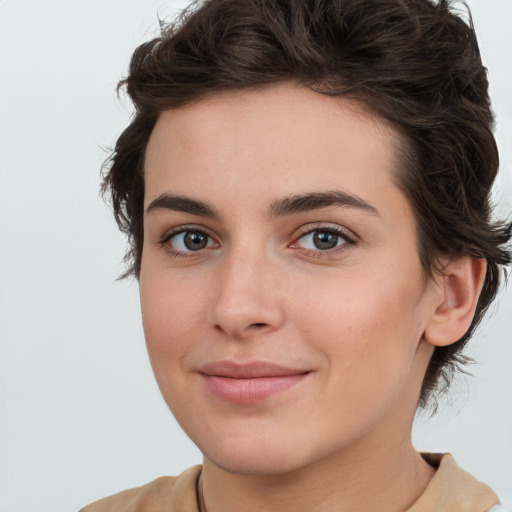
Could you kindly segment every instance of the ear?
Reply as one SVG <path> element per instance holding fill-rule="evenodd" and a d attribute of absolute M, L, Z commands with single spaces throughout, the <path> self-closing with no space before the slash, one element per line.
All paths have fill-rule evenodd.
<path fill-rule="evenodd" d="M 446 346 L 459 340 L 468 330 L 472 322 L 479 297 L 483 285 L 486 272 L 486 260 L 473 257 L 467 255 L 448 261 L 442 274 L 438 276 L 434 285 L 439 288 L 432 308 L 432 312 L 425 328 L 424 337 L 427 342 L 434 346 Z"/>

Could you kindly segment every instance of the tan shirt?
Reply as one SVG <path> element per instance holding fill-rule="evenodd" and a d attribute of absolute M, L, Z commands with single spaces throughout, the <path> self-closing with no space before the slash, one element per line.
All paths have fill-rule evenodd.
<path fill-rule="evenodd" d="M 499 501 L 495 493 L 486 485 L 480 482 L 459 467 L 451 455 L 423 454 L 424 458 L 437 469 L 436 474 L 423 494 L 415 504 L 405 512 L 486 512 Z M 201 466 L 193 466 L 177 477 L 162 477 L 144 486 L 127 490 L 113 496 L 107 497 L 84 508 L 81 512 L 199 512 L 196 489 L 199 476 L 201 472 Z"/>

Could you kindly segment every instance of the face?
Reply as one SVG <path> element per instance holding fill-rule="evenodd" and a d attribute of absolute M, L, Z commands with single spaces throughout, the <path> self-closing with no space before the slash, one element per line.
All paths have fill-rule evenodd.
<path fill-rule="evenodd" d="M 417 251 L 415 221 L 407 199 L 395 183 L 399 138 L 391 127 L 367 113 L 350 100 L 330 98 L 292 84 L 283 84 L 262 90 L 222 94 L 160 115 L 147 149 L 143 255 L 139 282 L 145 335 L 154 372 L 164 398 L 184 430 L 212 463 L 234 472 L 270 474 L 294 470 L 331 457 L 335 457 L 400 441 L 410 428 L 422 379 L 431 351 L 422 336 L 433 309 L 435 289 L 424 277 Z"/>

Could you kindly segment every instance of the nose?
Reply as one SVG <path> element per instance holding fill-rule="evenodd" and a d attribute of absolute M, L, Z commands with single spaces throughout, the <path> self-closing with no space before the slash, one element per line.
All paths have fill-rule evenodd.
<path fill-rule="evenodd" d="M 211 311 L 211 321 L 216 329 L 235 339 L 242 339 L 255 335 L 274 331 L 280 328 L 284 321 L 284 314 L 280 298 L 283 284 L 279 282 L 279 273 L 269 259 L 247 251 L 234 251 L 223 261 L 216 278 L 216 290 Z"/>

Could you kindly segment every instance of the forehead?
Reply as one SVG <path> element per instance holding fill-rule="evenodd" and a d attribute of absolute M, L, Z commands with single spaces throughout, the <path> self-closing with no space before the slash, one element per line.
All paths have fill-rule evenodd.
<path fill-rule="evenodd" d="M 192 105 L 164 112 L 160 115 L 150 139 L 146 153 L 145 169 L 146 177 L 146 205 L 167 188 L 174 193 L 188 194 L 192 184 L 198 194 L 226 196 L 228 191 L 235 189 L 240 193 L 256 196 L 260 188 L 264 194 L 302 193 L 306 189 L 357 189 L 358 195 L 369 193 L 377 188 L 393 186 L 400 153 L 401 139 L 398 133 L 385 121 L 369 112 L 358 102 L 345 98 L 333 98 L 292 83 L 284 83 L 262 89 L 222 93 L 199 101 Z"/>

